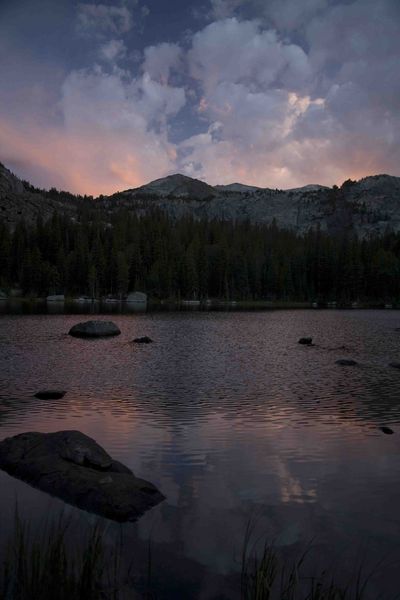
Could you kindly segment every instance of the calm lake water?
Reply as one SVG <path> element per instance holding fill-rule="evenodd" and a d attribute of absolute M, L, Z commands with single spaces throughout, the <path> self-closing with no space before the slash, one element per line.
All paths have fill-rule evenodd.
<path fill-rule="evenodd" d="M 80 340 L 66 335 L 71 326 L 85 317 L 74 315 L 0 315 L 0 438 L 27 431 L 78 429 L 96 439 L 109 453 L 132 468 L 134 473 L 155 483 L 168 498 L 136 523 L 119 526 L 108 521 L 107 536 L 121 530 L 139 579 L 146 566 L 148 544 L 151 539 L 154 586 L 160 599 L 189 599 L 234 598 L 244 533 L 249 518 L 257 523 L 257 537 L 276 543 L 288 557 L 298 556 L 312 540 L 307 567 L 315 573 L 327 566 L 343 582 L 357 570 L 361 559 L 371 579 L 372 598 L 380 593 L 399 598 L 398 573 L 400 559 L 400 372 L 387 364 L 400 358 L 400 313 L 393 311 L 336 311 L 289 310 L 264 312 L 164 313 L 112 316 L 123 334 L 115 339 Z M 21 515 L 37 522 L 67 505 L 0 472 L 0 512 L 1 536 L 6 536 L 17 498 Z M 42 401 L 32 397 L 40 388 L 55 388 L 68 390 L 62 401 Z M 96 522 L 97 517 L 67 506 L 66 511 L 83 524 Z M 131 346 L 128 341 L 143 335 L 149 335 L 155 343 L 144 346 Z M 338 358 L 354 358 L 359 364 L 355 368 L 335 365 Z M 297 343 L 299 336 L 313 335 L 315 347 L 304 347 Z M 396 434 L 386 436 L 378 427 L 390 426 Z"/>

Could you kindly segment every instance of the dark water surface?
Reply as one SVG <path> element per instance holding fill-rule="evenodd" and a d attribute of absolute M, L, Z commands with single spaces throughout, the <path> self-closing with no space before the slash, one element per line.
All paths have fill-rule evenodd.
<path fill-rule="evenodd" d="M 393 311 L 284 311 L 223 313 L 165 313 L 112 316 L 123 335 L 113 339 L 83 340 L 65 335 L 71 326 L 84 318 L 71 315 L 0 316 L 0 438 L 26 431 L 52 431 L 75 428 L 95 438 L 109 453 L 158 486 L 168 499 L 136 523 L 121 526 L 138 573 L 145 568 L 147 541 L 152 542 L 153 579 L 159 598 L 234 598 L 235 577 L 230 576 L 238 570 L 245 526 L 249 518 L 257 521 L 257 535 L 275 543 L 289 556 L 296 555 L 313 539 L 309 567 L 318 570 L 327 567 L 344 580 L 353 573 L 362 558 L 369 573 L 381 559 L 383 563 L 371 579 L 371 592 L 397 598 L 400 552 L 400 372 L 387 364 L 400 358 L 400 313 Z M 0 472 L 0 523 L 5 537 L 17 497 L 21 515 L 37 521 L 58 510 L 62 503 Z M 60 388 L 69 391 L 61 401 L 43 401 L 32 397 L 40 388 Z M 96 517 L 67 506 L 66 510 L 84 523 L 94 523 Z M 145 346 L 131 346 L 128 341 L 146 334 L 156 342 Z M 317 346 L 309 348 L 296 344 L 299 337 L 312 334 Z M 338 358 L 355 358 L 357 367 L 340 367 L 334 363 Z M 396 432 L 387 436 L 378 429 L 384 424 Z M 107 531 L 111 536 L 120 526 L 109 523 Z"/>

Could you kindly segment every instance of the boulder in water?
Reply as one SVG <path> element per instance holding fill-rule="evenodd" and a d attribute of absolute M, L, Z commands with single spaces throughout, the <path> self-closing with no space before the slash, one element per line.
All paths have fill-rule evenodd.
<path fill-rule="evenodd" d="M 338 359 L 336 362 L 336 364 L 343 366 L 354 366 L 358 364 L 355 360 L 351 359 Z"/>
<path fill-rule="evenodd" d="M 144 337 L 140 337 L 133 339 L 132 343 L 143 344 L 148 344 L 153 342 L 153 341 L 150 337 L 146 336 L 142 336 Z"/>
<path fill-rule="evenodd" d="M 390 428 L 386 426 L 382 426 L 378 428 L 384 433 L 388 435 L 394 434 L 394 431 Z"/>
<path fill-rule="evenodd" d="M 119 335 L 121 332 L 117 326 L 113 322 L 109 321 L 97 320 L 93 320 L 76 324 L 69 330 L 69 335 L 76 337 L 90 338 L 94 338 L 108 336 L 112 336 Z"/>
<path fill-rule="evenodd" d="M 66 393 L 65 391 L 59 390 L 41 390 L 34 394 L 36 398 L 41 399 L 47 400 L 50 399 L 59 399 L 63 398 Z"/>
<path fill-rule="evenodd" d="M 301 337 L 298 341 L 298 343 L 304 345 L 309 345 L 307 346 L 313 345 L 312 342 L 312 337 Z"/>
<path fill-rule="evenodd" d="M 134 521 L 146 511 L 163 500 L 164 496 L 153 484 L 135 476 L 129 468 L 110 457 L 105 450 L 92 439 L 79 431 L 60 431 L 53 433 L 28 432 L 3 440 L 0 444 L 0 468 L 12 475 L 79 508 L 119 522 Z"/>

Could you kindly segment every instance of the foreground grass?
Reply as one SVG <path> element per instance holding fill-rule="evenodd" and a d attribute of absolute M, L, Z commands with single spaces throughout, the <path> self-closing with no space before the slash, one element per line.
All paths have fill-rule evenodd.
<path fill-rule="evenodd" d="M 40 535 L 33 535 L 28 525 L 16 513 L 13 531 L 5 551 L 3 566 L 0 576 L 0 600 L 130 600 L 141 598 L 148 600 L 163 599 L 152 588 L 151 574 L 153 569 L 150 546 L 149 545 L 147 590 L 141 596 L 133 589 L 129 569 L 122 574 L 122 543 L 117 542 L 112 550 L 105 545 L 104 531 L 98 526 L 93 526 L 84 538 L 73 544 L 67 535 L 72 521 L 62 516 L 50 526 L 44 528 Z M 233 596 L 242 600 L 362 600 L 368 592 L 368 577 L 363 578 L 361 567 L 347 586 L 337 584 L 327 572 L 314 577 L 304 577 L 304 562 L 309 549 L 296 561 L 290 564 L 284 561 L 273 546 L 266 545 L 257 553 L 251 542 L 255 530 L 249 524 L 245 535 L 241 560 L 240 590 Z M 131 580 L 128 589 L 124 583 Z"/>
<path fill-rule="evenodd" d="M 63 516 L 43 530 L 40 535 L 33 535 L 27 523 L 21 520 L 17 514 L 15 518 L 13 533 L 6 547 L 2 572 L 0 579 L 0 600 L 119 600 L 120 596 L 119 588 L 121 583 L 120 570 L 120 548 L 116 549 L 112 556 L 108 555 L 106 560 L 103 533 L 99 526 L 94 526 L 82 541 L 73 546 L 66 536 L 72 522 Z"/>

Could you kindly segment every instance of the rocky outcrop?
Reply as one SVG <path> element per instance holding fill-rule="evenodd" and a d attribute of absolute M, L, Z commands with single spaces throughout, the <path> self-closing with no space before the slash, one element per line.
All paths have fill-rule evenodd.
<path fill-rule="evenodd" d="M 72 217 L 76 216 L 76 207 L 73 202 L 61 202 L 49 197 L 48 193 L 34 188 L 28 183 L 23 181 L 17 177 L 8 169 L 0 163 L 0 219 L 6 223 L 12 231 L 22 219 L 26 224 L 31 225 L 35 224 L 39 216 L 45 221 L 51 218 L 54 212 L 64 213 Z"/>
<path fill-rule="evenodd" d="M 129 468 L 110 457 L 107 452 L 92 439 L 79 431 L 62 431 L 53 433 L 28 432 L 3 440 L 0 444 L 0 468 L 39 489 L 60 498 L 70 504 L 82 509 L 119 522 L 134 521 L 146 511 L 163 500 L 164 496 L 154 485 L 147 481 L 136 477 Z"/>
<path fill-rule="evenodd" d="M 70 329 L 69 334 L 74 337 L 89 338 L 95 338 L 102 337 L 119 335 L 121 332 L 117 326 L 113 322 L 109 321 L 103 321 L 101 320 L 95 321 L 90 321 L 79 323 L 75 325 Z"/>

